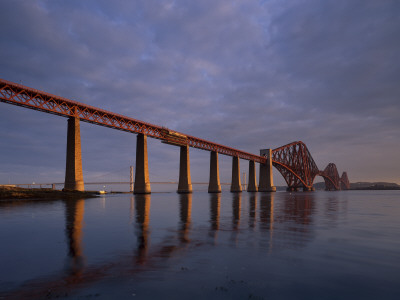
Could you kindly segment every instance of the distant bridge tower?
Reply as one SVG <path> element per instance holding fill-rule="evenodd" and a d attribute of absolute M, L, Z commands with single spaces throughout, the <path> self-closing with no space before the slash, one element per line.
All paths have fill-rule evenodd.
<path fill-rule="evenodd" d="M 341 177 L 340 180 L 340 185 L 342 190 L 349 190 L 350 188 L 350 184 L 347 174 L 347 172 L 343 172 Z"/>
<path fill-rule="evenodd" d="M 325 189 L 329 191 L 332 190 L 340 190 L 340 180 L 336 165 L 333 163 L 329 163 L 325 169 L 319 174 L 324 178 L 325 184 Z"/>

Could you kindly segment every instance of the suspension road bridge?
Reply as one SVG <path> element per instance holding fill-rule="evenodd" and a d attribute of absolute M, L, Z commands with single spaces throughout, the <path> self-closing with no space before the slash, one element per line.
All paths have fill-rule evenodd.
<path fill-rule="evenodd" d="M 218 154 L 232 156 L 232 171 L 231 192 L 242 192 L 239 158 L 249 161 L 249 173 L 247 187 L 247 191 L 252 192 L 260 191 L 272 192 L 277 189 L 273 186 L 272 167 L 273 165 L 283 176 L 288 186 L 288 190 L 295 191 L 301 188 L 305 191 L 313 191 L 313 183 L 316 176 L 323 176 L 327 190 L 334 190 L 349 189 L 350 185 L 346 171 L 340 177 L 335 164 L 331 163 L 323 170 L 319 170 L 309 151 L 304 143 L 300 141 L 295 142 L 273 149 L 260 149 L 260 155 L 253 154 L 182 133 L 160 126 L 148 123 L 54 95 L 2 79 L 0 79 L 0 102 L 19 106 L 68 118 L 66 166 L 64 190 L 84 190 L 82 167 L 80 129 L 80 121 L 86 122 L 132 133 L 137 134 L 136 155 L 136 165 L 134 187 L 134 194 L 145 194 L 151 192 L 148 166 L 147 143 L 147 137 L 158 139 L 163 143 L 180 147 L 180 165 L 179 170 L 178 193 L 192 193 L 190 170 L 189 147 L 210 151 L 210 174 L 208 192 L 213 193 L 221 193 L 221 185 L 219 175 Z M 257 186 L 255 163 L 259 163 L 259 181 Z"/>

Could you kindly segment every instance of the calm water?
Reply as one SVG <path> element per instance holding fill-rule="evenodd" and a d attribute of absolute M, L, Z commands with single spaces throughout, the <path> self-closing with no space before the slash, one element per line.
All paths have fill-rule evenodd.
<path fill-rule="evenodd" d="M 219 195 L 197 192 L 192 195 L 178 195 L 174 193 L 155 193 L 147 196 L 115 195 L 85 200 L 0 203 L 0 299 L 112 299 L 222 299 L 400 299 L 400 191 L 358 191 L 322 192 L 308 193 L 252 193 L 232 194 L 226 191 Z"/>

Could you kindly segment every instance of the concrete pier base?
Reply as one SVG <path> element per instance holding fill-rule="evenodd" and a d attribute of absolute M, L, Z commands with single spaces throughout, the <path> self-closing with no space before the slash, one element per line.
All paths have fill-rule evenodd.
<path fill-rule="evenodd" d="M 291 192 L 297 192 L 298 190 L 298 188 L 296 187 L 287 187 L 286 191 Z"/>
<path fill-rule="evenodd" d="M 180 193 L 192 193 L 192 188 L 190 170 L 190 169 L 189 146 L 181 146 L 180 149 L 180 159 L 179 180 L 178 188 L 177 192 Z"/>
<path fill-rule="evenodd" d="M 249 179 L 247 189 L 248 192 L 257 192 L 256 175 L 255 162 L 250 160 L 249 163 Z"/>
<path fill-rule="evenodd" d="M 240 175 L 240 169 L 239 158 L 235 156 L 234 155 L 232 162 L 232 179 L 230 192 L 242 192 L 242 189 Z"/>
<path fill-rule="evenodd" d="M 267 190 L 267 186 L 266 177 L 267 169 L 266 164 L 261 164 L 260 162 L 259 171 L 259 182 L 258 191 L 261 192 L 266 192 Z"/>
<path fill-rule="evenodd" d="M 267 192 L 276 192 L 276 188 L 273 184 L 273 179 L 272 160 L 272 149 L 268 149 L 268 154 L 266 166 L 267 168 L 266 176 L 267 186 Z"/>
<path fill-rule="evenodd" d="M 218 153 L 214 151 L 213 151 L 211 152 L 210 153 L 210 174 L 208 192 L 211 193 L 221 193 L 221 187 L 220 183 L 219 170 Z"/>
<path fill-rule="evenodd" d="M 315 191 L 315 188 L 313 187 L 309 188 L 307 187 L 303 187 L 303 191 L 306 192 L 311 191 Z"/>
<path fill-rule="evenodd" d="M 79 118 L 71 117 L 68 119 L 67 142 L 66 165 L 65 181 L 64 186 L 64 190 L 69 191 L 84 191 L 84 186 L 82 168 L 81 146 L 80 131 L 80 127 Z"/>
<path fill-rule="evenodd" d="M 148 165 L 147 142 L 147 136 L 143 134 L 137 134 L 136 157 L 136 168 L 135 177 L 134 190 L 134 194 L 147 194 L 151 193 L 151 189 L 150 185 Z"/>
<path fill-rule="evenodd" d="M 258 191 L 263 192 L 276 192 L 276 188 L 273 184 L 272 158 L 271 160 L 272 154 L 272 149 L 265 149 L 267 150 L 262 150 L 260 151 L 260 155 L 266 154 L 267 156 L 267 162 L 264 164 L 260 164 L 260 171 L 259 187 Z"/>

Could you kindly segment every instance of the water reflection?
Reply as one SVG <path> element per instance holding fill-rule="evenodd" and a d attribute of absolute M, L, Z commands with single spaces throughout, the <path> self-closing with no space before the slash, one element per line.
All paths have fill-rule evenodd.
<path fill-rule="evenodd" d="M 275 236 L 274 241 L 275 247 L 282 248 L 298 249 L 303 247 L 315 237 L 314 224 L 314 216 L 316 209 L 314 193 L 285 193 L 282 202 L 276 210 L 275 215 Z"/>
<path fill-rule="evenodd" d="M 133 219 L 135 214 L 134 207 L 135 207 L 134 202 L 135 204 L 134 196 L 131 196 L 130 199 L 130 210 L 129 208 L 130 213 L 129 216 L 130 222 L 133 222 Z"/>
<path fill-rule="evenodd" d="M 241 207 L 242 193 L 232 193 L 232 229 L 231 242 L 236 246 L 238 241 L 239 227 L 240 227 Z"/>
<path fill-rule="evenodd" d="M 77 200 L 68 200 L 64 201 L 65 206 L 66 226 L 65 231 L 67 239 L 68 247 L 67 272 L 73 275 L 79 276 L 83 271 L 85 259 L 83 254 L 82 239 L 82 233 L 84 213 L 84 199 Z"/>
<path fill-rule="evenodd" d="M 192 198 L 192 195 L 193 194 L 190 193 L 186 194 L 181 194 L 179 195 L 180 211 L 180 223 L 179 238 L 182 243 L 189 243 L 190 241 L 189 236 L 188 238 L 189 233 L 191 220 Z"/>
<path fill-rule="evenodd" d="M 220 221 L 220 217 L 221 197 L 221 193 L 213 193 L 211 194 L 210 195 L 210 219 L 209 224 L 210 222 L 210 228 L 209 235 L 213 240 L 214 244 L 216 242 L 217 234 L 218 229 L 219 231 Z"/>
<path fill-rule="evenodd" d="M 329 195 L 327 201 L 325 201 L 325 207 L 324 212 L 325 218 L 324 218 L 329 225 L 332 226 L 336 225 L 338 220 L 339 215 L 338 213 L 340 208 L 339 205 L 339 201 L 336 195 L 334 193 L 333 195 Z"/>
<path fill-rule="evenodd" d="M 261 194 L 260 207 L 260 230 L 263 231 L 271 230 L 272 232 L 274 220 L 274 201 L 275 193 L 263 193 Z"/>
<path fill-rule="evenodd" d="M 315 210 L 315 199 L 313 193 L 285 193 L 284 202 L 277 220 L 280 222 L 293 221 L 298 224 L 302 224 L 304 225 L 311 224 L 313 221 L 312 217 Z"/>
<path fill-rule="evenodd" d="M 135 210 L 136 212 L 135 225 L 137 240 L 137 244 L 138 244 L 135 257 L 137 263 L 141 264 L 145 263 L 147 255 L 148 250 L 149 238 L 149 233 L 150 211 L 150 206 L 151 194 L 143 194 L 141 195 L 135 195 Z"/>
<path fill-rule="evenodd" d="M 257 193 L 251 193 L 249 196 L 249 221 L 248 223 L 250 228 L 254 229 L 256 224 L 256 219 L 257 201 Z"/>
<path fill-rule="evenodd" d="M 275 193 L 262 193 L 260 201 L 260 214 L 259 218 L 260 222 L 259 223 L 260 232 L 267 233 L 262 235 L 264 237 L 260 241 L 260 246 L 265 249 L 268 249 L 271 253 L 273 244 L 274 212 L 274 201 Z"/>
<path fill-rule="evenodd" d="M 204 239 L 211 240 L 211 247 L 225 247 L 224 243 L 218 244 L 218 239 L 230 241 L 229 247 L 235 248 L 238 242 L 239 230 L 244 238 L 246 230 L 251 230 L 251 238 L 257 230 L 260 234 L 259 244 L 265 254 L 279 251 L 283 249 L 304 247 L 315 235 L 314 231 L 315 197 L 313 193 L 251 193 L 247 194 L 235 193 L 222 196 L 220 192 L 203 197 L 209 197 L 209 213 L 203 222 L 209 223 L 208 235 L 202 236 L 197 232 L 191 236 L 192 226 L 192 194 L 180 194 L 178 198 L 174 198 L 175 205 L 170 208 L 179 211 L 178 230 L 174 227 L 172 235 L 169 227 L 166 238 L 155 236 L 150 244 L 150 218 L 151 194 L 136 195 L 126 199 L 129 203 L 125 202 L 129 209 L 130 229 L 134 228 L 136 246 L 133 252 L 131 248 L 123 255 L 106 257 L 102 263 L 86 266 L 83 245 L 83 231 L 85 207 L 85 200 L 68 200 L 63 202 L 65 207 L 65 231 L 68 247 L 67 269 L 61 272 L 53 282 L 48 278 L 44 278 L 42 283 L 44 292 L 51 285 L 65 282 L 74 283 L 88 283 L 101 280 L 106 277 L 121 276 L 131 276 L 137 272 L 150 269 L 160 265 L 173 255 L 178 256 L 179 250 L 186 249 L 191 242 L 197 246 L 204 244 Z M 338 212 L 338 199 L 330 198 L 324 203 L 326 212 Z M 243 213 L 242 198 L 248 196 L 249 206 L 248 220 L 246 220 L 247 213 Z M 221 201 L 227 205 L 228 209 L 227 215 L 221 218 Z M 246 246 L 248 252 L 257 246 L 247 241 Z M 154 223 L 163 224 L 163 220 L 155 220 Z M 94 200 L 102 204 L 105 199 Z M 153 200 L 153 205 L 162 204 L 158 202 Z M 105 209 L 106 212 L 111 204 L 111 200 Z M 231 203 L 232 213 L 228 210 Z M 221 227 L 229 229 L 220 231 Z M 259 197 L 259 207 L 256 205 Z M 202 213 L 195 211 L 195 215 Z M 166 214 L 171 212 L 166 210 Z M 210 243 L 206 243 L 210 248 Z"/>
<path fill-rule="evenodd" d="M 232 219 L 232 229 L 235 231 L 237 231 L 239 227 L 240 223 L 241 205 L 242 193 L 233 193 L 232 206 L 232 210 L 233 214 Z"/>

